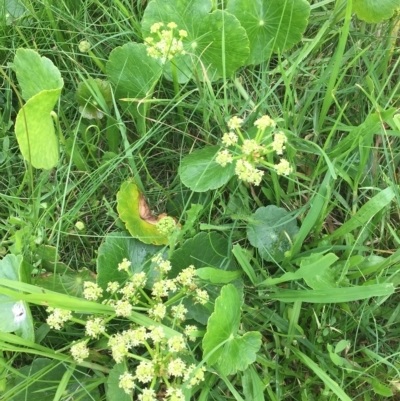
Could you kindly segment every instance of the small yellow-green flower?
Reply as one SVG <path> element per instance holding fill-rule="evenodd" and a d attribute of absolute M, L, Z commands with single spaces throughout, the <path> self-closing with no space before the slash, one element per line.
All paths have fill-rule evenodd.
<path fill-rule="evenodd" d="M 260 130 L 264 131 L 267 127 L 275 127 L 276 125 L 275 121 L 268 116 L 269 115 L 265 115 L 255 121 L 254 125 Z"/>
<path fill-rule="evenodd" d="M 281 159 L 279 163 L 280 164 L 275 165 L 274 167 L 278 175 L 288 175 L 292 172 L 292 168 L 289 163 L 286 159 Z"/>
<path fill-rule="evenodd" d="M 76 362 L 80 363 L 89 356 L 89 350 L 85 341 L 81 341 L 73 345 L 72 346 L 70 350 L 72 356 Z"/>
<path fill-rule="evenodd" d="M 154 365 L 152 362 L 148 361 L 141 361 L 137 367 L 135 373 L 136 373 L 135 378 L 139 381 L 143 383 L 146 383 L 151 382 L 155 374 Z"/>
<path fill-rule="evenodd" d="M 101 287 L 99 287 L 96 283 L 85 281 L 84 284 L 84 289 L 83 294 L 84 298 L 90 301 L 95 301 L 102 296 L 103 291 Z"/>
<path fill-rule="evenodd" d="M 221 150 L 217 155 L 215 160 L 216 162 L 217 163 L 223 167 L 225 167 L 228 163 L 232 163 L 233 159 L 233 157 L 228 150 L 224 149 L 225 150 Z"/>
<path fill-rule="evenodd" d="M 238 137 L 235 133 L 231 132 L 227 133 L 225 133 L 222 138 L 222 143 L 227 147 L 231 146 L 237 143 L 238 141 Z"/>
<path fill-rule="evenodd" d="M 158 401 L 156 397 L 156 394 L 153 389 L 142 389 L 142 394 L 139 394 L 138 396 L 138 400 L 141 401 Z"/>
<path fill-rule="evenodd" d="M 169 216 L 165 216 L 158 221 L 156 225 L 158 231 L 163 235 L 167 236 L 172 234 L 176 227 L 176 223 L 174 219 L 173 218 Z"/>
<path fill-rule="evenodd" d="M 169 339 L 168 342 L 168 347 L 170 352 L 178 353 L 186 348 L 186 343 L 185 345 L 184 337 L 181 335 L 177 335 L 179 336 L 174 336 Z"/>
<path fill-rule="evenodd" d="M 172 376 L 181 377 L 183 377 L 185 373 L 186 367 L 186 365 L 181 358 L 177 358 L 171 360 L 168 365 L 168 374 Z"/>
<path fill-rule="evenodd" d="M 97 317 L 95 318 L 88 319 L 85 326 L 86 330 L 86 335 L 87 335 L 93 338 L 98 338 L 101 333 L 102 335 L 105 331 L 105 320 L 102 318 Z"/>
<path fill-rule="evenodd" d="M 126 259 L 128 258 L 124 258 L 122 262 L 118 264 L 118 270 L 121 271 L 126 271 L 126 272 L 128 271 L 130 266 L 131 266 L 131 262 Z"/>
<path fill-rule="evenodd" d="M 119 388 L 121 388 L 123 389 L 125 393 L 130 394 L 135 387 L 134 379 L 133 375 L 128 372 L 124 372 L 124 374 L 120 375 L 119 378 Z"/>
<path fill-rule="evenodd" d="M 285 143 L 287 142 L 287 138 L 285 134 L 282 132 L 280 131 L 275 134 L 274 135 L 274 140 L 272 144 L 272 147 L 275 152 L 279 155 L 282 155 L 285 148 Z"/>
<path fill-rule="evenodd" d="M 172 59 L 176 54 L 185 54 L 182 39 L 188 36 L 186 30 L 180 30 L 176 32 L 177 25 L 174 21 L 167 24 L 167 29 L 160 29 L 165 25 L 160 22 L 152 25 L 150 29 L 151 33 L 157 36 L 157 38 L 151 37 L 144 38 L 144 42 L 147 47 L 147 54 L 151 57 L 160 59 L 162 63 Z"/>
<path fill-rule="evenodd" d="M 260 185 L 264 172 L 255 168 L 251 163 L 244 159 L 241 159 L 237 161 L 236 165 L 235 172 L 239 179 L 249 183 L 249 184 L 253 184 L 257 186 Z"/>
<path fill-rule="evenodd" d="M 239 129 L 243 122 L 243 119 L 240 118 L 236 116 L 233 116 L 228 122 L 228 127 L 233 130 L 238 129 Z"/>
<path fill-rule="evenodd" d="M 46 311 L 50 313 L 46 320 L 47 323 L 52 329 L 59 330 L 63 327 L 65 322 L 66 322 L 72 318 L 72 314 L 71 311 L 57 308 L 49 307 L 48 307 Z"/>
<path fill-rule="evenodd" d="M 91 45 L 88 41 L 84 40 L 85 41 L 81 41 L 78 46 L 80 52 L 83 53 L 87 53 L 91 49 Z"/>
<path fill-rule="evenodd" d="M 166 313 L 166 307 L 163 303 L 159 303 L 150 308 L 148 312 L 149 316 L 153 318 L 155 321 L 159 321 L 163 319 Z"/>

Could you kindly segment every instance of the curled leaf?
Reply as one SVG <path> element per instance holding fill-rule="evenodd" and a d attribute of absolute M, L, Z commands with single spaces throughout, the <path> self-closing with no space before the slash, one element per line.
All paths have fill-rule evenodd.
<path fill-rule="evenodd" d="M 112 94 L 110 82 L 103 80 L 90 78 L 79 83 L 77 88 L 76 95 L 79 106 L 79 110 L 82 114 L 84 118 L 93 119 L 102 119 L 104 115 L 104 112 L 112 106 Z"/>
<path fill-rule="evenodd" d="M 157 217 L 153 215 L 143 196 L 138 189 L 134 182 L 124 182 L 121 186 L 120 190 L 117 194 L 117 208 L 120 218 L 125 224 L 127 229 L 133 237 L 147 244 L 162 245 L 168 243 L 168 237 L 159 232 L 156 225 L 159 220 L 167 215 L 164 213 Z"/>

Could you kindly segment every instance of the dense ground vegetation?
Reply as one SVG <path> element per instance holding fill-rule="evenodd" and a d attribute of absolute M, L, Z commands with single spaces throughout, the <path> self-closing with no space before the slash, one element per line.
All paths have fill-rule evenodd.
<path fill-rule="evenodd" d="M 169 385 L 182 386 L 183 378 L 162 381 L 162 372 L 145 386 L 136 372 L 134 396 L 118 387 L 125 370 L 135 371 L 139 359 L 117 359 L 105 337 L 93 336 L 89 339 L 90 358 L 72 358 L 69 351 L 73 342 L 90 336 L 83 328 L 88 315 L 107 316 L 108 336 L 130 328 L 164 324 L 169 337 L 183 330 L 186 323 L 197 325 L 195 339 L 182 359 L 204 373 L 204 381 L 183 389 L 188 400 L 381 400 L 400 395 L 400 306 L 398 290 L 400 282 L 400 193 L 399 189 L 400 79 L 399 14 L 375 24 L 361 20 L 344 0 L 309 1 L 310 13 L 302 38 L 285 51 L 272 51 L 265 60 L 229 70 L 229 57 L 221 63 L 224 74 L 211 80 L 197 71 L 190 79 L 175 80 L 174 69 L 152 81 L 149 92 L 120 102 L 122 88 L 113 80 L 116 63 L 126 60 L 112 52 L 130 42 L 143 43 L 151 29 L 142 22 L 149 2 L 136 0 L 13 0 L 0 3 L 0 65 L 2 69 L 0 100 L 0 259 L 4 284 L 0 289 L 0 331 L 0 399 L 11 400 L 116 400 L 145 399 L 147 389 L 150 385 L 159 399 L 174 399 Z M 51 61 L 64 81 L 54 108 L 60 156 L 54 168 L 36 168 L 23 155 L 15 134 L 17 115 L 26 101 L 15 56 L 20 48 L 34 50 Z M 152 286 L 168 272 L 183 298 L 169 294 L 167 308 L 179 300 L 189 311 L 185 324 L 175 314 L 173 319 L 158 318 L 154 307 L 160 299 L 149 287 L 142 287 L 137 309 L 128 320 L 112 314 L 111 307 L 85 295 L 83 281 L 96 282 L 105 292 L 108 282 L 125 283 L 124 267 L 132 274 L 145 271 Z M 271 151 L 259 160 L 260 182 L 247 182 L 214 161 L 222 139 L 230 129 L 245 140 L 257 138 L 257 131 L 270 137 L 262 146 L 277 146 L 272 137 L 279 131 L 285 134 L 284 157 L 291 165 L 279 176 L 278 159 Z M 18 299 L 30 306 L 28 327 L 6 330 Z M 49 323 L 47 307 L 71 309 L 75 313 L 60 331 Z M 176 222 L 163 235 L 155 234 L 156 217 L 166 212 Z M 196 284 L 187 285 L 179 274 L 191 265 L 199 270 Z M 156 348 L 153 332 L 152 344 L 129 352 L 147 359 Z M 277 124 L 258 131 L 253 124 L 267 114 Z M 155 254 L 160 253 L 171 262 L 172 270 L 164 273 Z M 197 297 L 208 301 L 193 304 L 185 295 L 198 289 Z M 244 120 L 235 128 L 231 119 L 236 116 Z M 31 82 L 39 81 L 32 66 Z M 212 7 L 224 9 L 216 0 Z"/>

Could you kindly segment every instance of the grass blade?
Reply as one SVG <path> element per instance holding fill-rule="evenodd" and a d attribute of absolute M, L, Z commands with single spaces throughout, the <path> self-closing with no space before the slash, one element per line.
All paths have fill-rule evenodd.
<path fill-rule="evenodd" d="M 283 302 L 295 302 L 299 301 L 311 303 L 338 303 L 354 301 L 379 296 L 387 296 L 394 293 L 394 286 L 391 284 L 379 284 L 346 288 L 336 288 L 325 290 L 306 290 L 302 291 L 292 290 L 281 290 L 275 293 L 270 293 L 267 295 L 269 299 L 274 299 Z"/>

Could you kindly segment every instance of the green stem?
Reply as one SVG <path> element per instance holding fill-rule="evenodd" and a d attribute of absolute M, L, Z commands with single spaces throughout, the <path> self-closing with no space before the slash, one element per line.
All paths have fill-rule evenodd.
<path fill-rule="evenodd" d="M 175 96 L 178 101 L 179 95 L 179 91 L 178 72 L 177 67 L 173 60 L 171 60 L 171 66 L 173 81 Z M 184 118 L 183 111 L 182 107 L 178 104 L 177 109 L 178 107 L 178 113 L 180 120 L 180 122 L 184 123 Z"/>
<path fill-rule="evenodd" d="M 66 45 L 66 41 L 63 35 L 61 30 L 59 29 L 55 20 L 54 15 L 51 8 L 51 1 L 47 0 L 45 0 L 45 7 L 48 18 L 53 29 L 55 33 L 58 44 L 60 44 L 63 49 L 63 50 L 67 50 Z"/>
<path fill-rule="evenodd" d="M 63 135 L 58 117 L 58 115 L 53 111 L 50 112 L 51 116 L 53 119 L 55 123 L 57 128 L 58 134 L 60 141 L 64 147 L 66 145 L 66 141 L 64 136 Z"/>
<path fill-rule="evenodd" d="M 24 109 L 23 108 L 23 102 L 18 90 L 14 84 L 5 72 L 3 68 L 0 65 L 0 72 L 8 82 L 13 89 L 18 99 L 19 104 L 21 108 L 24 121 L 24 125 L 26 129 L 26 133 L 28 149 L 28 169 L 30 189 L 31 194 L 34 194 L 33 169 L 31 163 L 31 155 L 30 140 L 28 131 L 27 126 L 27 121 Z M 35 205 L 33 202 L 33 208 L 35 211 Z"/>
<path fill-rule="evenodd" d="M 255 107 L 255 103 L 252 101 L 250 96 L 245 89 L 238 78 L 235 78 L 234 83 L 235 86 L 239 93 L 249 104 L 253 109 Z"/>
<path fill-rule="evenodd" d="M 89 50 L 88 53 L 94 63 L 96 64 L 103 74 L 106 74 L 106 68 L 105 66 L 99 59 L 92 50 Z"/>
<path fill-rule="evenodd" d="M 98 136 L 100 132 L 100 131 L 99 127 L 95 125 L 90 125 L 84 132 L 83 138 L 84 140 L 89 153 L 95 163 L 98 168 L 99 166 L 99 165 L 96 158 L 91 149 L 91 147 L 87 136 L 87 132 L 88 132 L 91 127 L 92 129 L 92 127 L 96 129 Z"/>
<path fill-rule="evenodd" d="M 325 94 L 324 100 L 321 109 L 319 116 L 318 125 L 318 131 L 320 132 L 322 128 L 329 110 L 333 102 L 333 93 L 340 81 L 338 81 L 338 77 L 342 67 L 343 57 L 349 33 L 352 13 L 352 0 L 348 0 L 346 6 L 345 17 L 338 45 L 336 49 L 335 53 L 330 62 L 328 68 L 330 71 L 330 76 Z"/>

